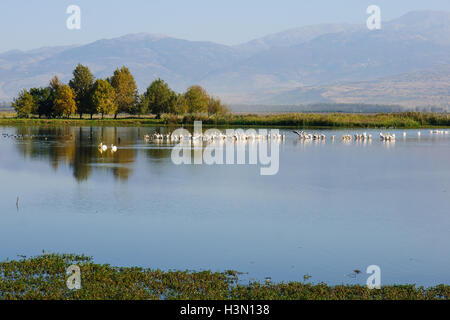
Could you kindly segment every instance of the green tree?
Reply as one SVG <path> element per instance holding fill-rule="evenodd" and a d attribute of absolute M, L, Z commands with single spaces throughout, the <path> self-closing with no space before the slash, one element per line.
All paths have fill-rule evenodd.
<path fill-rule="evenodd" d="M 154 114 L 159 118 L 162 113 L 168 113 L 173 107 L 170 105 L 174 103 L 174 98 L 177 95 L 171 90 L 166 82 L 160 79 L 157 79 L 149 86 L 144 94 L 143 102 L 147 104 L 147 109 Z"/>
<path fill-rule="evenodd" d="M 116 102 L 115 98 L 116 94 L 114 89 L 108 81 L 101 79 L 95 81 L 92 91 L 91 98 L 92 104 L 95 108 L 99 114 L 102 114 L 102 120 L 105 114 L 116 114 L 118 108 Z"/>
<path fill-rule="evenodd" d="M 115 119 L 117 116 L 117 114 L 121 112 L 126 113 L 132 113 L 135 104 L 138 96 L 137 91 L 137 87 L 133 76 L 127 67 L 124 66 L 120 69 L 116 69 L 113 75 L 109 81 L 115 91 L 115 102 L 117 106 L 117 110 L 115 112 Z"/>
<path fill-rule="evenodd" d="M 36 108 L 36 105 L 32 95 L 26 90 L 23 90 L 15 100 L 14 98 L 13 106 L 19 118 L 28 118 Z"/>
<path fill-rule="evenodd" d="M 167 112 L 173 114 L 177 114 L 178 112 L 178 97 L 179 95 L 173 91 L 172 90 L 168 103 L 168 108 Z"/>
<path fill-rule="evenodd" d="M 55 92 L 57 91 L 58 87 L 62 85 L 62 83 L 60 82 L 58 77 L 56 76 L 54 76 L 50 81 L 49 86 L 51 89 L 52 90 Z"/>
<path fill-rule="evenodd" d="M 57 87 L 55 99 L 53 105 L 54 112 L 56 116 L 63 116 L 68 118 L 71 115 L 76 113 L 77 109 L 75 99 L 75 94 L 71 87 L 67 85 L 60 85 Z"/>
<path fill-rule="evenodd" d="M 184 95 L 184 96 L 186 100 L 187 108 L 189 113 L 198 113 L 207 112 L 207 108 L 209 101 L 209 97 L 205 90 L 200 86 L 196 85 L 197 86 L 192 86 L 188 89 Z"/>
<path fill-rule="evenodd" d="M 50 80 L 49 85 L 50 91 L 49 102 L 51 105 L 51 111 L 49 115 L 51 117 L 57 116 L 56 115 L 54 107 L 58 89 L 62 84 L 57 76 L 55 76 Z"/>
<path fill-rule="evenodd" d="M 136 115 L 144 115 L 149 113 L 149 107 L 148 98 L 143 94 L 144 95 L 139 95 L 137 101 L 132 109 L 132 110 L 131 114 Z"/>
<path fill-rule="evenodd" d="M 176 97 L 176 99 L 174 111 L 175 114 L 180 114 L 182 115 L 187 113 L 188 112 L 188 108 L 186 100 L 183 94 L 177 94 Z"/>
<path fill-rule="evenodd" d="M 53 102 L 51 98 L 51 88 L 49 87 L 42 87 L 40 88 L 34 88 L 30 89 L 30 93 L 33 97 L 35 104 L 36 108 L 37 109 L 32 112 L 38 114 L 40 119 L 42 115 L 49 117 L 50 117 L 53 111 Z"/>
<path fill-rule="evenodd" d="M 209 100 L 207 108 L 208 115 L 212 115 L 225 114 L 229 113 L 229 110 L 227 106 L 223 105 L 220 99 L 218 98 L 210 97 Z"/>
<path fill-rule="evenodd" d="M 90 93 L 94 82 L 94 77 L 88 67 L 78 64 L 73 73 L 73 79 L 69 81 L 69 85 L 75 93 L 75 99 L 78 113 L 81 119 L 84 113 L 92 114 L 96 112 L 93 109 L 90 97 Z"/>

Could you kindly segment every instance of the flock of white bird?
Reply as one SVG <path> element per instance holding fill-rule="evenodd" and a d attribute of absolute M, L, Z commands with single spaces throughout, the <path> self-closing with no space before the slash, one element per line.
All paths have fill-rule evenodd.
<path fill-rule="evenodd" d="M 327 137 L 323 134 L 311 133 L 307 133 L 303 131 L 292 131 L 299 136 L 299 139 L 304 140 L 325 140 L 326 138 Z"/>
<path fill-rule="evenodd" d="M 439 130 L 430 130 L 430 134 L 443 134 L 448 135 L 449 133 L 449 131 Z"/>
<path fill-rule="evenodd" d="M 365 132 L 363 133 L 358 133 L 353 135 L 347 134 L 343 134 L 340 139 L 345 142 L 348 142 L 353 140 L 358 141 L 372 141 L 372 135 Z M 326 134 L 319 134 L 315 133 L 313 134 L 302 131 L 292 131 L 298 135 L 300 140 L 326 140 Z M 391 133 L 384 134 L 380 132 L 380 137 L 382 141 L 390 141 L 395 140 L 395 134 L 389 134 Z M 336 135 L 332 135 L 330 140 L 334 141 L 336 139 Z"/>
<path fill-rule="evenodd" d="M 247 134 L 243 133 L 225 134 L 219 132 L 212 134 L 197 134 L 193 135 L 189 133 L 188 135 L 165 134 L 155 133 L 151 136 L 147 134 L 143 137 L 146 142 L 154 141 L 159 142 L 167 141 L 168 142 L 195 141 L 203 141 L 207 142 L 222 141 L 268 141 L 272 140 L 281 141 L 285 141 L 285 134 L 274 133 L 262 134 Z M 303 131 L 292 131 L 298 135 L 299 139 L 305 141 L 309 140 L 316 141 L 326 141 L 326 134 L 311 133 L 307 133 Z M 342 135 L 342 141 L 346 142 L 354 140 L 363 142 L 372 140 L 372 135 L 365 132 L 364 133 L 351 135 L 347 134 Z M 113 153 L 118 152 L 118 147 L 112 144 L 108 149 L 107 145 L 101 142 L 98 147 L 101 153 L 105 152 L 109 149 Z M 380 132 L 379 134 L 381 141 L 396 141 L 396 135 L 394 134 Z M 430 134 L 443 134 L 448 135 L 450 131 L 438 130 L 430 130 Z M 15 136 L 2 133 L 3 137 L 17 137 Z M 333 134 L 330 139 L 333 141 L 337 138 Z M 417 131 L 417 136 L 421 137 L 421 132 Z M 403 131 L 403 137 L 406 137 L 407 133 Z"/>
<path fill-rule="evenodd" d="M 253 141 L 269 141 L 273 140 L 278 141 L 285 141 L 285 134 L 274 133 L 262 134 L 253 133 L 249 134 L 236 132 L 232 134 L 224 134 L 218 130 L 217 132 L 210 134 L 195 134 L 193 135 L 189 133 L 185 135 L 155 133 L 152 135 L 145 135 L 143 139 L 147 142 L 153 141 L 158 142 L 204 141 L 206 142 L 223 141 L 234 141 L 238 142 Z M 303 141 L 325 141 L 327 137 L 324 133 L 309 133 L 302 131 L 292 131 Z M 363 142 L 372 140 L 372 135 L 365 132 L 352 135 L 348 134 L 344 134 L 340 137 L 343 142 L 356 141 L 361 141 Z M 98 147 L 98 148 L 101 153 L 109 150 L 113 153 L 118 152 L 118 147 L 113 144 L 109 146 L 101 142 Z M 379 132 L 380 141 L 390 142 L 396 140 L 396 134 Z M 2 133 L 3 138 L 23 139 L 25 135 Z M 429 130 L 430 135 L 448 135 L 450 131 L 446 130 Z M 403 132 L 403 137 L 406 138 L 408 132 Z M 333 142 L 336 138 L 336 135 L 330 137 Z M 417 131 L 417 136 L 421 137 L 421 131 Z M 44 140 L 48 140 L 46 136 Z"/>
<path fill-rule="evenodd" d="M 250 134 L 240 133 L 228 134 L 224 134 L 220 132 L 217 132 L 212 134 L 189 134 L 184 135 L 170 134 L 162 134 L 156 133 L 151 136 L 147 134 L 144 137 L 145 142 L 154 141 L 181 142 L 182 141 L 203 141 L 207 142 L 220 141 L 246 141 L 250 140 L 259 141 L 274 140 L 285 141 L 285 134 L 274 133 L 264 134 Z"/>
<path fill-rule="evenodd" d="M 20 134 L 16 134 L 2 133 L 2 137 L 5 138 L 20 140 L 27 138 L 35 139 L 36 138 L 44 138 L 44 140 L 48 140 L 48 136 L 44 135 L 34 135 Z"/>
<path fill-rule="evenodd" d="M 101 142 L 98 147 L 101 153 L 102 152 L 106 152 L 108 150 L 108 146 L 102 142 Z M 118 148 L 115 145 L 111 144 L 110 149 L 112 153 L 117 152 Z"/>
<path fill-rule="evenodd" d="M 273 140 L 284 141 L 285 139 L 285 134 L 274 133 L 264 134 L 247 134 L 243 133 L 225 134 L 219 132 L 212 134 L 190 134 L 183 135 L 154 133 L 153 135 L 145 135 L 143 139 L 147 142 L 153 141 L 160 142 L 168 141 L 166 142 L 195 141 L 204 141 L 208 142 L 219 141 L 250 141 L 248 140 L 259 141 Z M 322 133 L 309 133 L 302 131 L 292 131 L 303 141 L 325 141 L 328 137 Z M 348 134 L 343 134 L 340 139 L 345 142 L 352 141 L 361 141 L 363 142 L 372 140 L 372 134 L 365 132 L 352 135 Z M 380 132 L 379 135 L 381 141 L 385 141 L 387 142 L 396 140 L 396 135 L 388 132 L 386 133 Z M 449 134 L 449 131 L 439 130 L 430 130 L 430 134 Z M 336 140 L 336 135 L 329 136 L 332 141 Z M 417 131 L 417 136 L 421 137 L 421 132 Z M 403 137 L 407 137 L 407 132 L 403 132 Z"/>
<path fill-rule="evenodd" d="M 372 135 L 365 132 L 364 133 L 351 135 L 349 134 L 343 134 L 341 138 L 343 142 L 353 141 L 351 140 L 360 141 L 372 141 Z M 326 136 L 323 134 L 311 133 L 307 133 L 303 131 L 292 131 L 298 135 L 300 140 L 325 140 Z M 379 136 L 381 141 L 387 141 L 387 142 L 396 140 L 396 136 L 395 134 L 379 132 Z M 430 130 L 430 135 L 437 134 L 448 135 L 450 131 L 440 130 Z M 408 132 L 403 132 L 403 137 L 406 138 Z M 420 137 L 422 132 L 418 131 L 416 136 Z M 335 140 L 337 136 L 332 135 L 331 140 Z"/>
<path fill-rule="evenodd" d="M 395 134 L 385 133 L 381 133 L 380 131 L 380 139 L 383 141 L 394 141 L 396 140 L 396 136 Z M 406 136 L 405 133 L 404 131 L 404 136 Z"/>

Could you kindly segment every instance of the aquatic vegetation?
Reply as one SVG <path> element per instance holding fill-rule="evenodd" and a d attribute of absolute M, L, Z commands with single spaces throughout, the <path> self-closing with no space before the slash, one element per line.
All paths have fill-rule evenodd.
<path fill-rule="evenodd" d="M 199 272 L 189 271 L 165 271 L 134 267 L 121 268 L 111 266 L 107 264 L 95 264 L 91 258 L 83 255 L 65 254 L 43 254 L 39 256 L 0 262 L 0 299 L 71 299 L 75 300 L 92 299 L 239 299 L 261 300 L 278 299 L 286 300 L 303 299 L 317 300 L 374 299 L 386 299 L 391 300 L 408 299 L 421 300 L 450 298 L 450 286 L 444 285 L 429 288 L 417 287 L 413 285 L 405 285 L 385 286 L 378 290 L 371 290 L 361 285 L 349 285 L 329 286 L 325 284 L 307 284 L 298 282 L 280 283 L 272 283 L 268 281 L 264 284 L 257 282 L 242 284 L 239 279 L 240 273 L 233 271 L 220 272 L 203 271 Z M 79 265 L 81 272 L 81 290 L 71 290 L 67 288 L 66 283 L 68 276 L 65 271 L 72 264 Z"/>
<path fill-rule="evenodd" d="M 406 112 L 402 113 L 387 113 L 365 114 L 337 113 L 294 113 L 272 114 L 242 114 L 208 115 L 197 114 L 179 115 L 164 114 L 158 119 L 150 117 L 107 119 L 92 119 L 94 120 L 72 118 L 70 119 L 46 119 L 30 118 L 26 119 L 12 118 L 0 118 L 0 124 L 9 125 L 77 125 L 100 126 L 140 126 L 183 125 L 187 126 L 192 125 L 194 121 L 202 121 L 204 126 L 239 126 L 250 127 L 254 126 L 263 127 L 268 127 L 272 126 L 281 127 L 304 128 L 311 127 L 334 128 L 413 128 L 436 127 L 450 127 L 450 115 L 446 114 L 415 112 Z"/>

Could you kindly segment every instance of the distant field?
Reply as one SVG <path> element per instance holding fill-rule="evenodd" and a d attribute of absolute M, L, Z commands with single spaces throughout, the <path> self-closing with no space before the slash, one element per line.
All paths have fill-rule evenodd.
<path fill-rule="evenodd" d="M 425 107 L 406 108 L 405 106 L 393 104 L 376 104 L 354 103 L 315 103 L 311 104 L 282 104 L 278 105 L 270 104 L 234 104 L 230 105 L 232 112 L 238 114 L 254 113 L 269 114 L 292 113 L 296 113 L 300 112 L 307 113 L 360 113 L 364 114 L 381 113 L 392 113 L 415 112 L 426 112 L 445 113 L 449 111 L 449 108 L 431 106 Z"/>
<path fill-rule="evenodd" d="M 15 110 L 9 109 L 0 109 L 0 119 L 3 118 L 15 118 L 17 116 L 16 112 L 13 111 Z"/>

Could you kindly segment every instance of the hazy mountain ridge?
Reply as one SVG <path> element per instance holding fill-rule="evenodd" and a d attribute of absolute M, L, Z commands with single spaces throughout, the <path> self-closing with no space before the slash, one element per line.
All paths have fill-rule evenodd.
<path fill-rule="evenodd" d="M 399 104 L 406 107 L 429 106 L 439 106 L 445 108 L 450 111 L 450 64 L 429 69 L 375 80 L 343 83 L 329 85 L 311 86 L 306 86 L 266 98 L 265 102 L 283 104 L 304 104 L 320 102 L 331 103 L 357 103 L 380 104 Z"/>
<path fill-rule="evenodd" d="M 210 89 L 217 91 L 225 91 L 230 82 L 238 82 L 241 76 L 245 82 L 254 83 L 260 78 L 269 77 L 267 89 L 273 89 L 276 85 L 282 90 L 288 81 L 302 85 L 313 85 L 343 81 L 349 81 L 375 79 L 381 77 L 410 72 L 450 63 L 450 13 L 442 13 L 424 12 L 423 16 L 425 21 L 423 30 L 417 27 L 420 23 L 409 23 L 419 19 L 423 14 L 414 12 L 384 24 L 382 30 L 370 31 L 365 28 L 347 30 L 342 32 L 321 34 L 312 40 L 288 47 L 282 47 L 276 46 L 258 53 L 220 74 L 216 74 L 205 80 L 205 84 L 212 83 L 216 86 Z M 245 76 L 240 75 L 237 70 L 245 70 Z M 437 16 L 436 20 L 430 20 L 430 16 Z M 226 83 L 223 89 L 220 83 Z"/>
<path fill-rule="evenodd" d="M 278 103 L 298 101 L 317 102 L 346 102 L 363 98 L 356 87 L 380 94 L 376 101 L 411 104 L 410 98 L 406 99 L 405 94 L 409 82 L 416 93 L 418 82 L 402 77 L 402 90 L 386 92 L 375 90 L 376 84 L 385 84 L 401 74 L 427 74 L 434 68 L 450 65 L 450 12 L 419 11 L 409 13 L 399 18 L 382 24 L 382 30 L 370 31 L 362 25 L 340 24 L 329 24 L 301 27 L 274 34 L 235 46 L 222 45 L 211 42 L 190 41 L 143 33 L 127 35 L 119 38 L 99 40 L 86 45 L 43 48 L 24 52 L 15 50 L 0 54 L 0 100 L 12 99 L 21 88 L 46 85 L 51 77 L 56 74 L 64 81 L 68 81 L 76 64 L 81 63 L 88 65 L 97 77 L 109 77 L 118 66 L 127 65 L 133 73 L 141 91 L 157 77 L 164 78 L 176 91 L 182 91 L 192 84 L 201 84 L 209 91 L 232 103 L 264 103 L 268 101 Z M 428 91 L 433 98 L 440 91 L 433 88 L 433 83 L 444 90 L 448 78 L 441 77 L 438 82 L 432 78 L 426 81 L 427 91 L 420 90 L 421 98 L 416 102 L 448 104 L 448 95 L 442 94 L 443 99 L 426 99 Z M 358 99 L 342 92 L 354 92 Z M 449 69 L 444 67 L 442 72 L 449 74 Z"/>
<path fill-rule="evenodd" d="M 325 34 L 344 32 L 349 32 L 359 30 L 363 28 L 363 25 L 343 24 L 320 24 L 318 25 L 313 25 L 300 27 L 276 33 L 235 46 L 233 46 L 245 55 L 243 56 L 248 56 L 276 47 L 288 47 L 304 43 Z"/>

